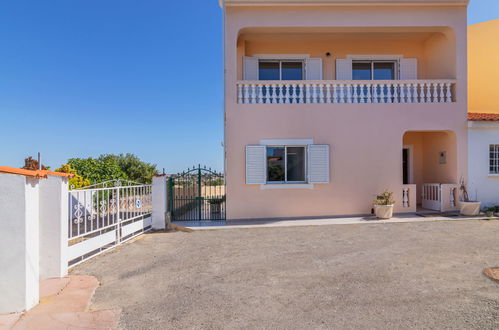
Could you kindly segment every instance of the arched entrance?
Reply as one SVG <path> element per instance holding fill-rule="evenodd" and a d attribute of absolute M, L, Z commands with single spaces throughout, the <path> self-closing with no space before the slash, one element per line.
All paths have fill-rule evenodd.
<path fill-rule="evenodd" d="M 458 177 L 457 176 L 457 144 L 455 132 L 449 131 L 407 131 L 403 137 L 402 169 L 403 177 L 402 179 L 404 184 L 415 184 L 417 192 L 416 197 L 419 211 L 430 210 L 443 212 L 456 209 L 456 198 Z"/>

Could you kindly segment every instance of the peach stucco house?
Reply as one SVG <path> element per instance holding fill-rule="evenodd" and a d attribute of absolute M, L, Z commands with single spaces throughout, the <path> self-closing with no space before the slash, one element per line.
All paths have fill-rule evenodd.
<path fill-rule="evenodd" d="M 454 209 L 457 196 L 456 184 L 467 175 L 467 0 L 221 0 L 224 16 L 225 87 L 225 158 L 228 219 L 332 216 L 370 213 L 375 195 L 386 189 L 393 191 L 396 202 L 395 212 L 415 212 L 418 207 L 441 211 Z"/>

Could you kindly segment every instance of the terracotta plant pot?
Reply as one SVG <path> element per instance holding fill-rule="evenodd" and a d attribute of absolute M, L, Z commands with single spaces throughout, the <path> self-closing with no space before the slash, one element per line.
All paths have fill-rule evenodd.
<path fill-rule="evenodd" d="M 388 219 L 392 218 L 394 205 L 393 204 L 391 205 L 374 205 L 374 211 L 377 218 L 382 219 Z"/>
<path fill-rule="evenodd" d="M 479 215 L 480 212 L 481 202 L 466 202 L 460 201 L 459 204 L 460 210 L 460 214 L 466 216 L 475 216 Z"/>

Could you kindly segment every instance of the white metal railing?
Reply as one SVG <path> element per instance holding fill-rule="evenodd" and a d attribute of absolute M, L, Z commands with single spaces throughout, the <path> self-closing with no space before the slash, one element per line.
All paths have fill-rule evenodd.
<path fill-rule="evenodd" d="M 328 104 L 349 103 L 449 103 L 455 101 L 455 80 L 381 80 L 377 81 L 241 81 L 237 82 L 237 103 L 242 104 L 297 104 L 324 103 Z"/>
<path fill-rule="evenodd" d="M 125 186 L 121 186 L 121 182 L 117 181 L 110 184 L 106 183 L 103 188 L 97 188 L 70 190 L 68 194 L 69 213 L 68 218 L 68 255 L 69 265 L 73 266 L 83 261 L 142 233 L 151 228 L 152 198 L 152 185 L 138 185 L 129 183 Z"/>

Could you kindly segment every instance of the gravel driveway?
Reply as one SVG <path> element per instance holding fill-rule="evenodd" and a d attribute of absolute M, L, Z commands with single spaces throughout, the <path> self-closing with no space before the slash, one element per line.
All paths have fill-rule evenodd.
<path fill-rule="evenodd" d="M 402 328 L 499 329 L 499 284 L 481 275 L 484 267 L 499 266 L 499 221 L 453 221 L 441 222 L 386 224 L 339 225 L 311 227 L 265 228 L 147 234 L 139 239 L 76 267 L 72 273 L 95 275 L 101 283 L 94 297 L 92 309 L 122 307 L 121 326 L 126 329 L 259 329 Z"/>

